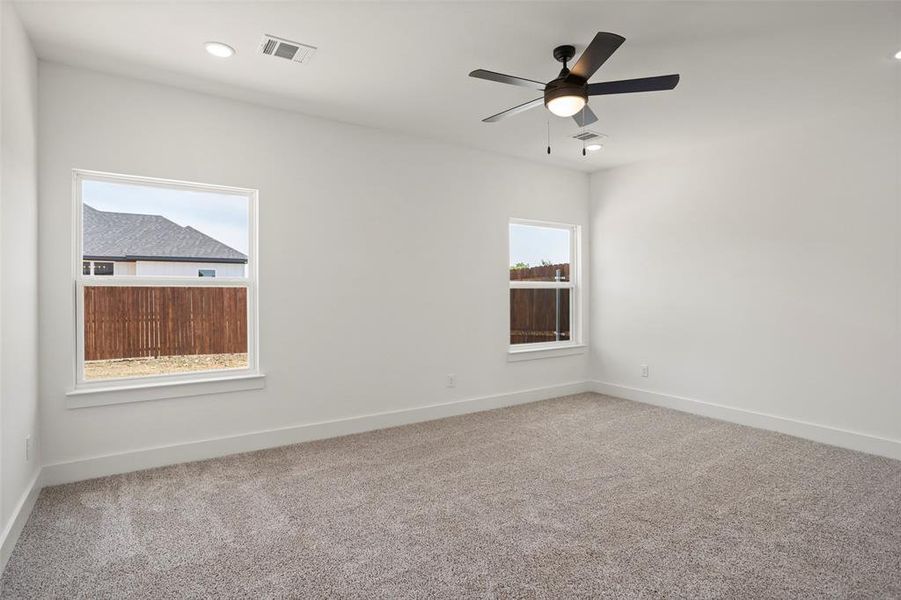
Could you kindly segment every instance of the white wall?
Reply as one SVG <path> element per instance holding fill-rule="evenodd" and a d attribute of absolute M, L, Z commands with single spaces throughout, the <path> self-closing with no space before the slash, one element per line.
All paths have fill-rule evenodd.
<path fill-rule="evenodd" d="M 865 434 L 901 442 L 901 249 L 901 187 L 901 128 L 898 72 L 889 69 L 862 92 L 861 103 L 840 113 L 816 118 L 793 127 L 686 153 L 678 157 L 601 172 L 592 176 L 593 355 L 590 369 L 596 380 Z M 640 377 L 640 364 L 649 364 L 649 378 Z"/>
<path fill-rule="evenodd" d="M 136 262 L 114 262 L 113 271 L 115 275 L 136 275 Z"/>
<path fill-rule="evenodd" d="M 508 363 L 507 225 L 509 216 L 570 222 L 588 226 L 588 175 L 356 126 L 346 125 L 78 69 L 40 63 L 40 240 L 42 411 L 45 460 L 48 464 L 131 450 L 387 411 L 584 380 L 587 355 Z M 260 247 L 262 367 L 268 377 L 263 391 L 66 410 L 63 396 L 73 386 L 73 307 L 71 285 L 71 171 L 78 168 L 254 188 L 260 190 Z M 444 387 L 447 373 L 457 374 L 457 388 Z"/>
<path fill-rule="evenodd" d="M 217 277 L 244 277 L 247 266 L 243 264 L 225 263 L 149 261 L 115 261 L 113 269 L 116 276 L 127 275 L 154 276 L 160 275 L 169 276 L 186 276 L 197 277 L 199 269 L 215 269 Z M 95 261 L 99 263 L 108 261 Z"/>
<path fill-rule="evenodd" d="M 36 151 L 37 61 L 13 6 L 4 1 L 0 6 L 0 116 L 0 441 L 0 527 L 5 529 L 19 504 L 23 501 L 39 466 L 37 414 L 38 383 L 37 376 L 37 300 L 37 198 Z M 33 451 L 30 460 L 26 461 L 25 440 L 29 434 L 32 438 Z"/>
<path fill-rule="evenodd" d="M 199 269 L 215 269 L 217 277 L 241 277 L 245 276 L 246 264 L 224 263 L 184 262 L 149 261 L 137 261 L 134 265 L 133 273 L 142 276 L 154 276 L 158 275 L 175 276 L 186 276 L 197 277 Z M 127 263 L 116 263 L 117 267 Z"/>

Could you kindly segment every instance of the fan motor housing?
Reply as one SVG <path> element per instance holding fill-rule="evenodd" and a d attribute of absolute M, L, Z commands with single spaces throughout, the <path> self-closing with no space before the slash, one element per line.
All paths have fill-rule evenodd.
<path fill-rule="evenodd" d="M 563 78 L 558 78 L 548 83 L 544 92 L 544 103 L 546 107 L 550 101 L 558 97 L 569 96 L 580 96 L 587 101 L 587 87 L 585 84 Z"/>

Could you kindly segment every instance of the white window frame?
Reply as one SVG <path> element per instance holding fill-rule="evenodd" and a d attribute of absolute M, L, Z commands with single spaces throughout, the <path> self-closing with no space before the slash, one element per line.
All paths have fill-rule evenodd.
<path fill-rule="evenodd" d="M 576 224 L 517 218 L 510 218 L 507 227 L 507 266 L 509 270 L 510 256 L 510 243 L 509 234 L 511 225 L 521 225 L 565 230 L 570 232 L 570 280 L 561 282 L 551 281 L 524 281 L 510 280 L 508 275 L 509 289 L 570 289 L 570 339 L 562 341 L 530 343 L 526 344 L 509 344 L 509 325 L 507 330 L 508 346 L 508 356 L 510 360 L 522 360 L 581 353 L 585 350 L 582 328 L 582 295 L 581 226 Z M 509 323 L 510 308 L 509 291 L 507 297 L 507 319 Z"/>
<path fill-rule="evenodd" d="M 73 240 L 71 261 L 76 315 L 73 389 L 68 395 L 70 408 L 214 393 L 225 391 L 255 389 L 263 387 L 259 364 L 258 267 L 258 191 L 254 189 L 73 169 Z M 102 276 L 83 275 L 83 212 L 82 183 L 86 180 L 149 186 L 175 190 L 208 192 L 246 197 L 248 201 L 248 259 L 246 277 L 179 277 L 123 275 Z M 242 287 L 247 289 L 248 364 L 246 368 L 226 369 L 86 381 L 84 373 L 84 291 L 85 286 L 194 287 Z M 144 390 L 139 394 L 128 394 L 130 390 Z"/>

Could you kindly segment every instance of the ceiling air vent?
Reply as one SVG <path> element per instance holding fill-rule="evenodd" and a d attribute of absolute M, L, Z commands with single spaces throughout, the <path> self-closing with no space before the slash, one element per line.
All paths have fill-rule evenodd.
<path fill-rule="evenodd" d="M 585 129 L 581 131 L 572 137 L 580 141 L 599 140 L 608 137 L 604 134 Z"/>
<path fill-rule="evenodd" d="M 316 47 L 272 36 L 268 34 L 264 36 L 260 46 L 260 50 L 262 54 L 281 58 L 300 63 L 308 62 L 317 49 Z"/>

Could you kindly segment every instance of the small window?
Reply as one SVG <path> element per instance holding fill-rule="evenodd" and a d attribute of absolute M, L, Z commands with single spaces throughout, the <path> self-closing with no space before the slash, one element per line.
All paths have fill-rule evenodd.
<path fill-rule="evenodd" d="M 140 386 L 146 383 L 191 380 L 221 376 L 224 370 L 234 374 L 257 373 L 255 300 L 256 276 L 254 265 L 256 193 L 252 190 L 95 173 L 76 172 L 77 229 L 80 233 L 76 272 L 78 328 L 76 386 L 89 388 L 116 379 L 118 385 Z"/>
<path fill-rule="evenodd" d="M 537 348 L 571 345 L 578 340 L 577 317 L 577 246 L 578 230 L 576 226 L 513 220 L 509 225 L 510 347 L 532 345 Z"/>
<path fill-rule="evenodd" d="M 82 267 L 82 275 L 111 276 L 114 274 L 114 263 L 110 262 L 106 262 L 84 261 Z"/>
<path fill-rule="evenodd" d="M 114 263 L 110 262 L 93 262 L 93 274 L 96 276 L 110 276 L 114 275 Z"/>

